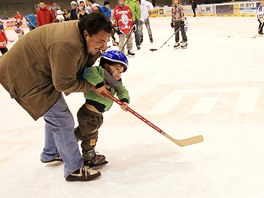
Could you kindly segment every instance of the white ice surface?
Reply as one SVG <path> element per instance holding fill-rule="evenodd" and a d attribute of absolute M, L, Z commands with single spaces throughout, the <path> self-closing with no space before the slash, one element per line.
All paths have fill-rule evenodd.
<path fill-rule="evenodd" d="M 44 165 L 40 162 L 39 157 L 43 147 L 44 135 L 44 122 L 42 118 L 36 122 L 13 100 L 9 96 L 5 90 L 0 85 L 0 198 L 61 198 L 81 197 L 112 198 L 177 198 L 264 198 L 264 70 L 264 37 L 252 38 L 256 33 L 258 24 L 255 18 L 241 18 L 189 17 L 188 44 L 188 49 L 173 49 L 174 39 L 170 40 L 164 47 L 155 52 L 150 52 L 149 48 L 159 48 L 170 36 L 173 32 L 170 26 L 170 18 L 150 18 L 155 43 L 150 44 L 144 27 L 144 42 L 140 51 L 135 51 L 136 56 L 129 59 L 129 69 L 123 76 L 124 83 L 130 92 L 131 100 L 130 107 L 147 118 L 174 138 L 179 139 L 201 134 L 205 138 L 205 142 L 187 147 L 176 146 L 166 138 L 131 114 L 124 112 L 115 103 L 110 111 L 104 114 L 105 121 L 100 130 L 99 139 L 96 150 L 105 155 L 110 163 L 101 169 L 102 177 L 92 182 L 76 183 L 67 183 L 63 177 L 63 164 Z M 84 100 L 82 94 L 72 94 L 65 98 L 74 116 Z M 6 32 L 10 39 L 16 39 L 14 32 L 10 30 Z"/>

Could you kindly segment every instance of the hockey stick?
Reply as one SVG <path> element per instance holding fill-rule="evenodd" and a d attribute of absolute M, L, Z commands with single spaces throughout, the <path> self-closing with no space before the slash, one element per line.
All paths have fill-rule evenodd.
<path fill-rule="evenodd" d="M 178 30 L 173 33 L 169 38 L 169 39 L 166 40 L 160 48 L 153 48 L 149 49 L 151 52 L 156 51 L 160 49 L 173 37 L 180 29 L 179 27 Z"/>
<path fill-rule="evenodd" d="M 127 43 L 130 38 L 133 31 L 133 29 L 135 25 L 132 25 L 134 26 L 130 29 L 132 30 L 130 31 L 125 43 L 124 44 L 121 50 L 122 53 Z"/>
<path fill-rule="evenodd" d="M 258 29 L 258 32 L 259 32 L 262 27 L 263 29 L 264 23 L 264 21 Z M 251 38 L 256 38 L 257 37 L 259 33 L 256 33 L 256 35 Z"/>
<path fill-rule="evenodd" d="M 181 147 L 190 145 L 198 143 L 203 142 L 203 136 L 201 135 L 196 136 L 185 139 L 175 139 L 170 136 L 166 133 L 151 122 L 139 114 L 129 107 L 128 107 L 125 109 L 147 124 L 154 129 L 167 138 L 179 146 L 181 146 Z M 108 92 L 103 94 L 108 97 L 115 102 L 120 105 L 124 104 L 123 103 L 112 95 L 112 94 Z"/>

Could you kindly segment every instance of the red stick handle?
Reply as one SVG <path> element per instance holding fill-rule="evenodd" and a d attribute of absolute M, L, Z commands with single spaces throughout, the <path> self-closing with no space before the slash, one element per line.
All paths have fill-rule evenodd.
<path fill-rule="evenodd" d="M 147 124 L 154 129 L 160 133 L 164 135 L 165 133 L 165 132 L 151 122 L 135 111 L 129 107 L 128 107 L 125 109 L 134 115 Z M 118 104 L 120 105 L 124 104 L 121 101 L 116 98 L 109 92 L 108 93 L 104 93 L 104 95 L 108 97 Z"/>

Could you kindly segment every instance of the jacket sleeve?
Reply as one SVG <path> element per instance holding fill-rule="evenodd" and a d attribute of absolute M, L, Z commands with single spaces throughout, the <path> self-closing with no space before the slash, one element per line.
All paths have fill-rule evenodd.
<path fill-rule="evenodd" d="M 41 26 L 42 25 L 40 19 L 40 12 L 37 12 L 37 26 Z"/>
<path fill-rule="evenodd" d="M 57 90 L 65 93 L 78 92 L 86 92 L 89 88 L 90 87 L 88 82 L 83 78 L 79 77 L 77 77 L 77 73 L 79 73 L 80 68 L 79 63 L 78 63 L 83 52 L 82 51 L 71 44 L 63 42 L 56 42 L 51 45 L 48 49 L 48 54 L 50 62 L 52 76 L 52 80 L 54 85 Z"/>
<path fill-rule="evenodd" d="M 136 3 L 135 8 L 135 18 L 136 20 L 140 20 L 141 16 L 141 12 L 140 7 L 138 3 Z"/>
<path fill-rule="evenodd" d="M 100 72 L 99 67 L 88 67 L 86 70 L 85 76 L 84 74 L 86 81 L 95 86 L 99 84 L 102 84 L 104 80 L 102 76 L 101 77 L 102 73 L 100 76 Z"/>
<path fill-rule="evenodd" d="M 122 83 L 121 84 L 117 90 L 116 91 L 118 99 L 122 102 L 126 102 L 129 103 L 130 101 L 129 93 L 128 91 Z"/>

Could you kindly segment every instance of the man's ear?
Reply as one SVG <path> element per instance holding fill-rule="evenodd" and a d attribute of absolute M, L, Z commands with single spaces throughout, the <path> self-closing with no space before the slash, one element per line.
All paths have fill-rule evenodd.
<path fill-rule="evenodd" d="M 84 30 L 83 33 L 85 38 L 87 38 L 89 35 L 87 30 Z"/>

